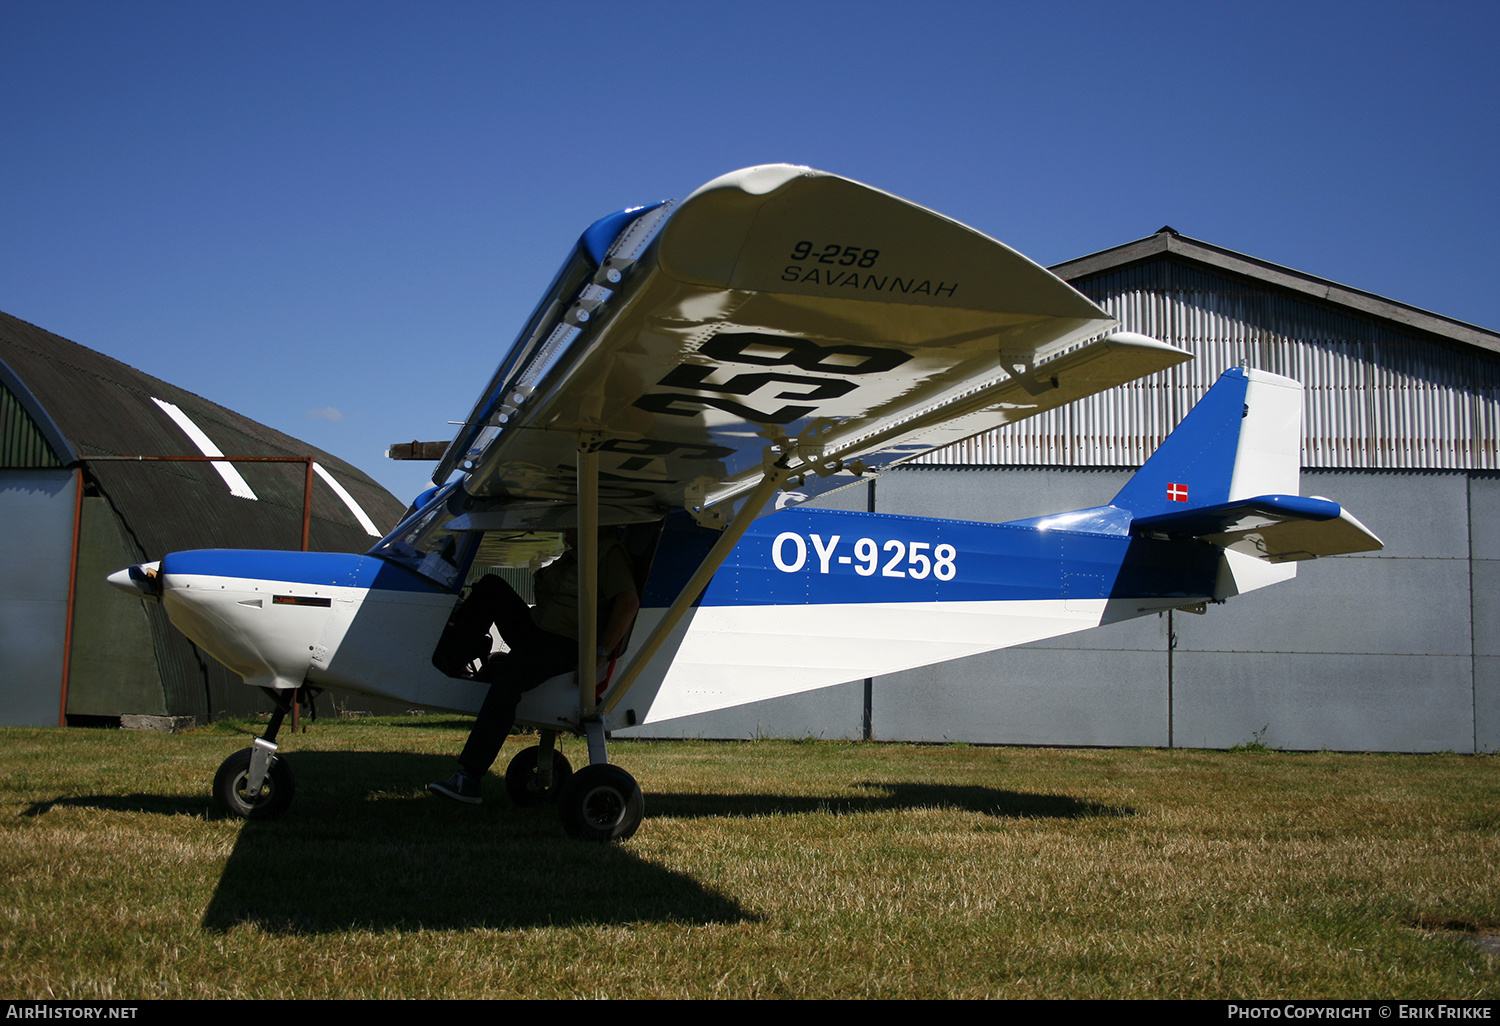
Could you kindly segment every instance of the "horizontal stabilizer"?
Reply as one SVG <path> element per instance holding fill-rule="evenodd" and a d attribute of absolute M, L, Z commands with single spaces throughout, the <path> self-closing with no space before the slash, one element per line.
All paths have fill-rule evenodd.
<path fill-rule="evenodd" d="M 1383 542 L 1337 503 L 1323 498 L 1286 495 L 1264 495 L 1215 505 L 1133 519 L 1131 533 L 1177 539 L 1194 538 L 1274 563 L 1297 561 L 1326 556 L 1383 549 Z"/>

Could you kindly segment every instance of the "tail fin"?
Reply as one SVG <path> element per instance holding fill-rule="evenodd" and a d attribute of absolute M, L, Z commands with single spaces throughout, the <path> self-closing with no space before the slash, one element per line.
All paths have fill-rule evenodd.
<path fill-rule="evenodd" d="M 1214 598 L 1244 593 L 1293 576 L 1296 562 L 1321 556 L 1380 549 L 1383 543 L 1334 501 L 1300 497 L 1301 415 L 1302 386 L 1294 380 L 1256 370 L 1233 368 L 1225 373 L 1114 499 L 1112 505 L 1131 512 L 1130 533 L 1170 539 L 1200 539 L 1225 550 Z"/>
<path fill-rule="evenodd" d="M 1294 380 L 1258 370 L 1231 367 L 1219 379 L 1112 501 L 1112 505 L 1128 510 L 1136 520 L 1229 503 L 1238 500 L 1267 495 L 1298 495 L 1300 483 L 1302 385 Z"/>

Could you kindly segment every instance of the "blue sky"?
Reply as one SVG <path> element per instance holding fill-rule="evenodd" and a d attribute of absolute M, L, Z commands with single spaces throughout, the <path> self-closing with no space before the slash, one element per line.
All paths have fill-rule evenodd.
<path fill-rule="evenodd" d="M 407 500 L 425 485 L 424 466 L 384 460 L 388 442 L 450 437 L 579 231 L 597 217 L 628 205 L 681 195 L 725 171 L 774 160 L 805 164 L 859 179 L 958 218 L 1047 265 L 1140 238 L 1169 223 L 1184 234 L 1479 325 L 1500 330 L 1500 91 L 1496 75 L 1500 4 L 1345 3 L 711 3 L 95 3 L 0 0 L 0 243 L 0 309 L 217 401 L 352 461 Z"/>

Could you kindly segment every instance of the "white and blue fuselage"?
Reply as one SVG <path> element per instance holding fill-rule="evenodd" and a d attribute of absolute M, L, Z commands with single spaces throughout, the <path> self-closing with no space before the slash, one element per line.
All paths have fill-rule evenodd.
<path fill-rule="evenodd" d="M 991 651 L 1178 607 L 1218 600 L 1291 577 L 1297 559 L 1380 544 L 1334 502 L 1297 496 L 1300 385 L 1262 372 L 1230 370 L 1109 505 L 1002 525 L 796 507 L 762 516 L 749 527 L 687 615 L 674 625 L 620 701 L 604 703 L 606 729 L 709 711 Z M 401 700 L 425 707 L 473 713 L 484 698 L 484 686 L 443 675 L 431 660 L 456 601 L 475 547 L 464 533 L 432 533 L 450 520 L 455 490 L 449 485 L 366 555 L 201 549 L 164 557 L 153 581 L 172 623 L 253 686 L 290 690 L 304 684 Z M 641 613 L 621 665 L 627 665 L 719 537 L 681 513 L 666 517 L 643 588 Z M 569 674 L 526 694 L 518 718 L 543 729 L 579 729 L 578 686 Z M 140 587 L 141 567 L 111 579 Z M 419 536 L 438 540 L 420 551 L 408 544 Z"/>
<path fill-rule="evenodd" d="M 641 700 L 622 707 L 620 724 L 662 719 L 823 687 L 1051 637 L 1214 597 L 1222 553 L 1213 547 L 1130 537 L 1128 513 L 1107 506 L 1082 531 L 1029 522 L 999 525 L 812 509 L 788 509 L 759 519 L 737 545 L 696 606 L 636 685 Z M 458 595 L 378 555 L 201 549 L 169 554 L 160 564 L 161 599 L 173 624 L 254 687 L 292 688 L 305 684 L 392 698 L 462 712 L 476 711 L 485 689 L 440 673 L 430 661 Z M 658 620 L 717 536 L 682 516 L 668 519 L 645 588 L 637 639 Z M 577 686 L 564 679 L 528 698 L 521 718 L 550 725 L 576 719 Z M 549 695 L 562 707 L 547 710 Z"/>

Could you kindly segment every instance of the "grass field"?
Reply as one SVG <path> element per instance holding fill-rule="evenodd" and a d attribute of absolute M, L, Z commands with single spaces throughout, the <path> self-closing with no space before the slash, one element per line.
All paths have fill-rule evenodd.
<path fill-rule="evenodd" d="M 1500 958 L 1484 950 L 1500 927 L 1500 761 L 1493 757 L 977 748 L 819 742 L 616 742 L 611 757 L 638 777 L 647 794 L 647 818 L 635 839 L 613 846 L 568 841 L 552 810 L 511 810 L 496 779 L 478 810 L 427 796 L 424 782 L 448 774 L 468 721 L 434 718 L 324 722 L 280 740 L 297 777 L 297 799 L 283 820 L 246 824 L 209 815 L 208 786 L 220 759 L 248 743 L 252 724 L 221 724 L 176 737 L 109 730 L 0 729 L 0 995 L 13 998 L 422 997 L 926 997 L 1492 998 L 1500 997 Z M 576 765 L 587 761 L 578 741 L 564 747 Z"/>

